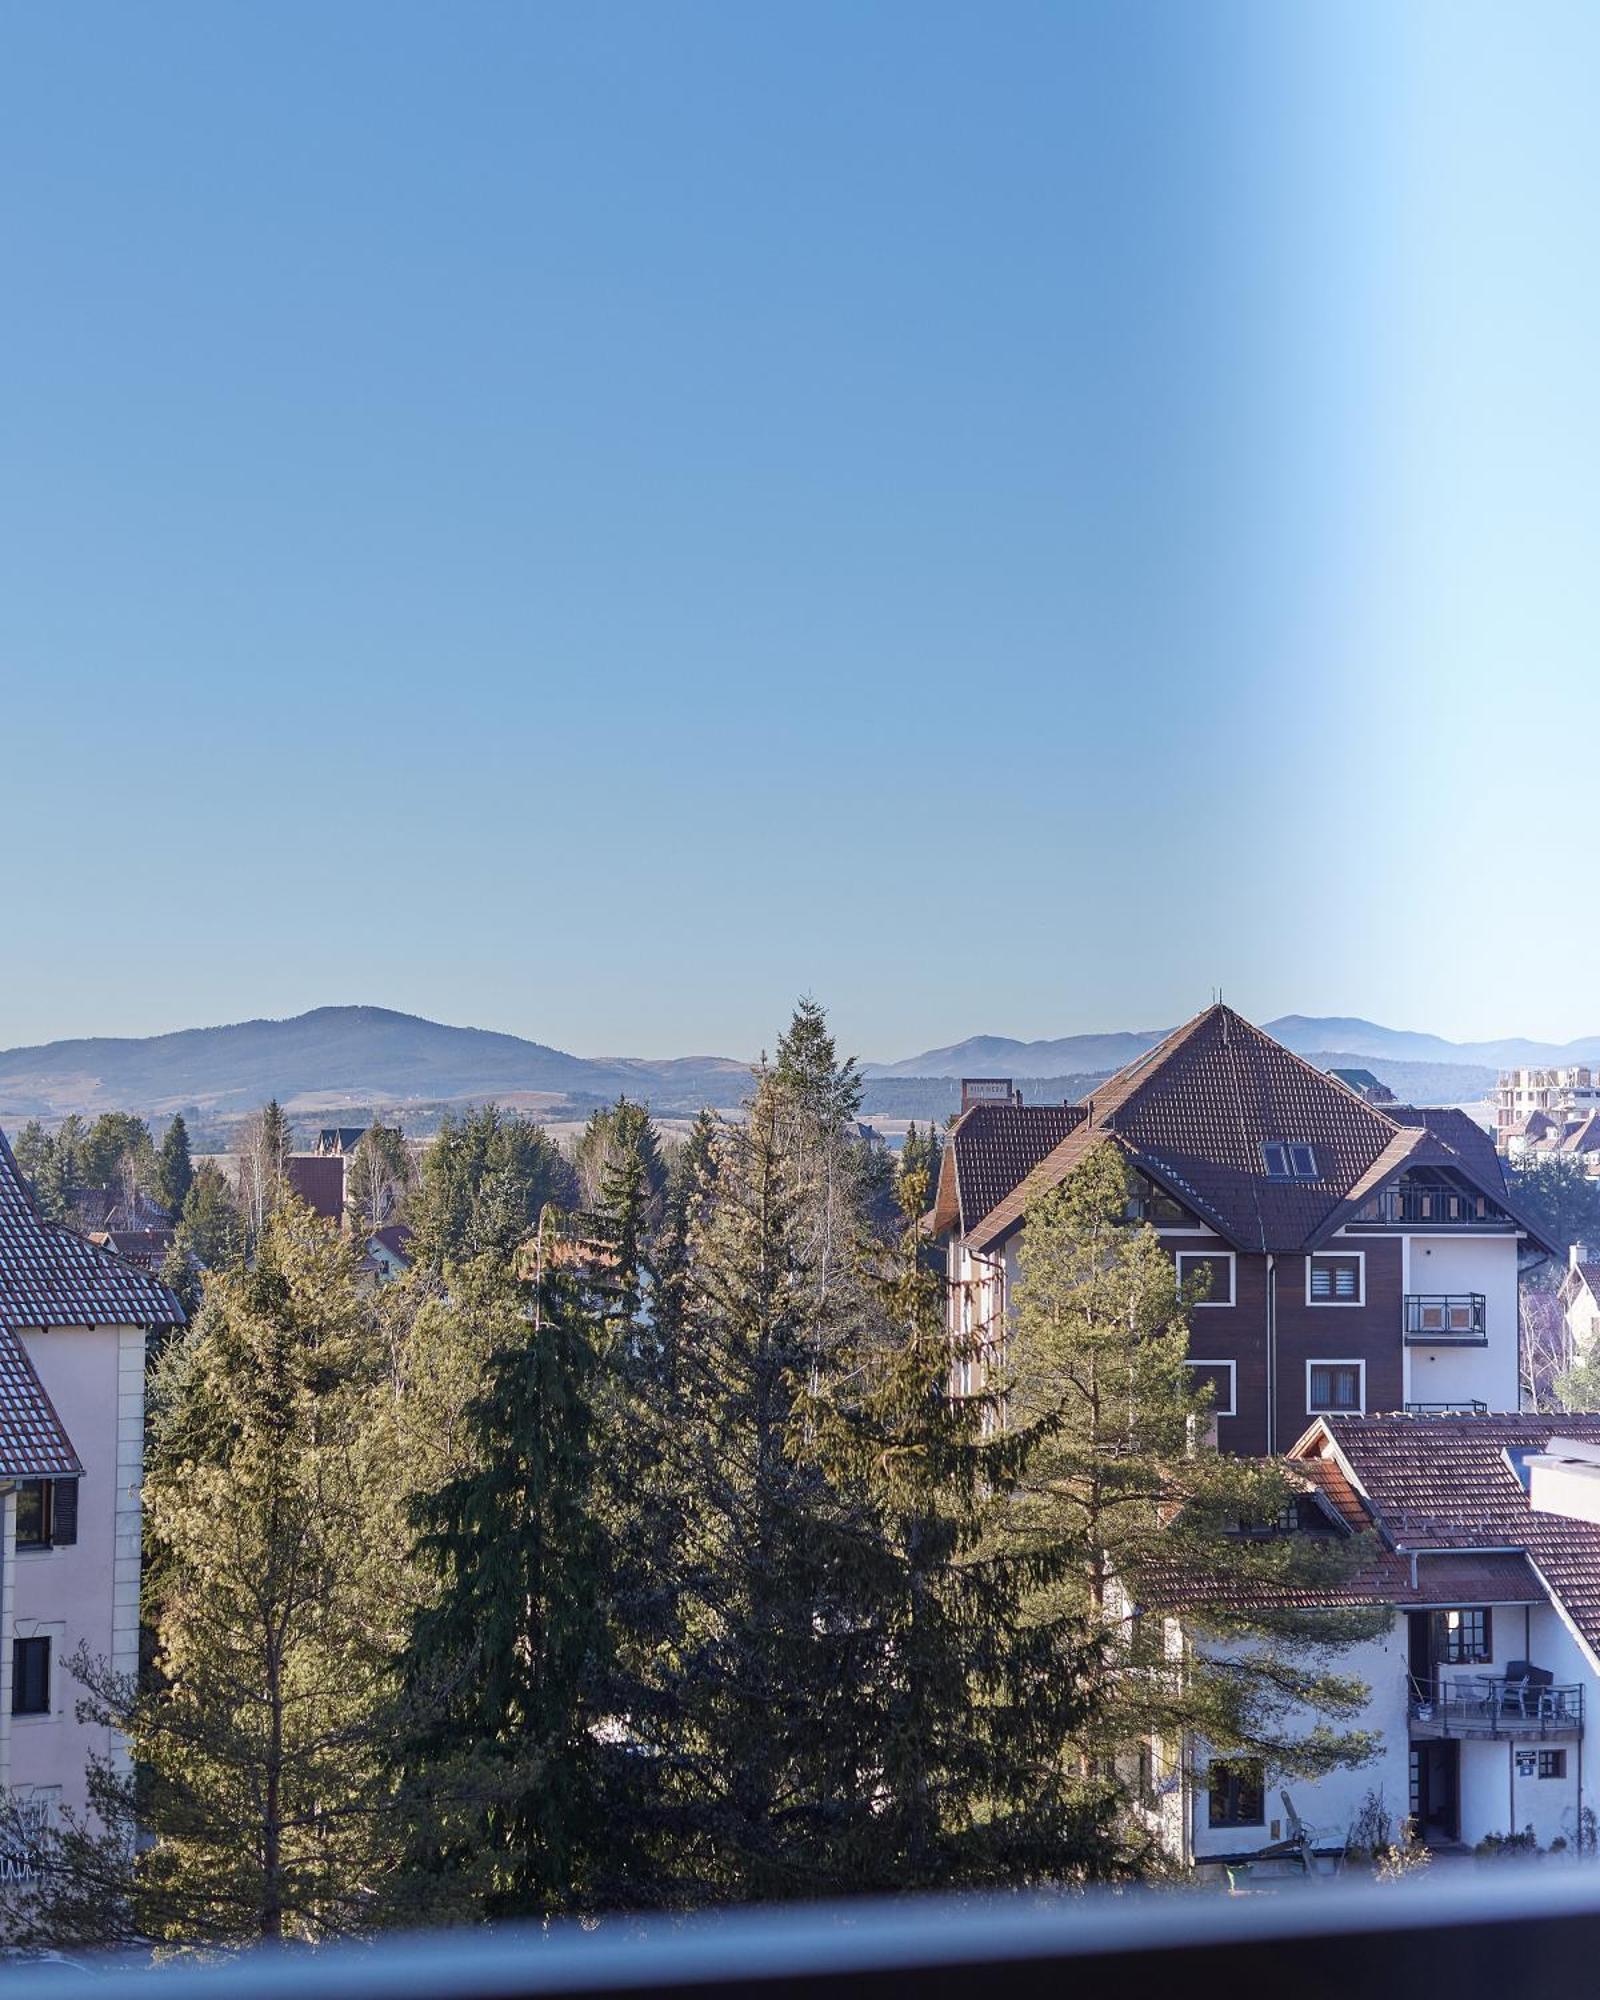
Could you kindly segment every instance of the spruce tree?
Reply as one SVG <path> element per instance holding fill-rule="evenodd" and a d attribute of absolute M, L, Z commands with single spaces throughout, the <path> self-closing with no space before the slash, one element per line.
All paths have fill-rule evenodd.
<path fill-rule="evenodd" d="M 534 1231 L 546 1204 L 570 1208 L 577 1198 L 577 1180 L 572 1166 L 539 1125 L 492 1105 L 474 1109 L 459 1119 L 447 1117 L 423 1158 L 420 1182 L 410 1200 L 411 1254 L 416 1266 L 436 1272 L 487 1254 L 506 1261 Z"/>
<path fill-rule="evenodd" d="M 526 1295 L 486 1259 L 457 1280 L 473 1288 L 476 1309 L 493 1315 L 499 1337 L 483 1392 L 468 1410 L 477 1464 L 412 1505 L 420 1558 L 438 1572 L 438 1596 L 414 1617 L 401 1669 L 416 1722 L 408 1748 L 409 1795 L 417 1816 L 412 1863 L 413 1890 L 426 1906 L 474 1908 L 489 1917 L 542 1916 L 592 1903 L 602 1756 L 590 1697 L 603 1644 L 601 1533 L 596 1519 L 593 1415 L 597 1333 L 570 1278 L 547 1272 L 531 1315 Z"/>
<path fill-rule="evenodd" d="M 375 1119 L 356 1145 L 349 1163 L 346 1193 L 346 1214 L 352 1231 L 363 1244 L 377 1230 L 400 1219 L 403 1203 L 413 1178 L 412 1159 L 401 1127 L 387 1126 Z"/>
<path fill-rule="evenodd" d="M 854 1590 L 836 1625 L 842 1698 L 854 1760 L 835 1772 L 836 1866 L 842 1878 L 879 1892 L 1077 1880 L 1126 1872 L 1133 1858 L 1116 1836 L 1113 1792 L 1074 1769 L 1065 1747 L 1090 1710 L 1096 1654 L 1086 1620 L 1067 1607 L 1039 1616 L 1039 1588 L 1053 1564 L 1007 1546 L 990 1527 L 1024 1464 L 1029 1442 L 999 1428 L 991 1398 L 951 1394 L 952 1350 L 945 1323 L 942 1277 L 930 1266 L 920 1224 L 928 1199 L 927 1154 L 921 1150 L 903 1165 L 899 1186 L 905 1225 L 898 1256 L 881 1281 L 882 1320 L 830 1378 L 829 1391 L 811 1401 L 817 1453 L 831 1484 L 830 1523 Z"/>
<path fill-rule="evenodd" d="M 157 1153 L 155 1185 L 157 1198 L 175 1219 L 181 1215 L 194 1179 L 187 1126 L 182 1114 L 174 1114 Z"/>
<path fill-rule="evenodd" d="M 244 1247 L 244 1222 L 235 1194 L 221 1170 L 213 1161 L 205 1160 L 196 1169 L 176 1231 L 176 1243 L 205 1269 L 218 1269 L 241 1257 Z"/>

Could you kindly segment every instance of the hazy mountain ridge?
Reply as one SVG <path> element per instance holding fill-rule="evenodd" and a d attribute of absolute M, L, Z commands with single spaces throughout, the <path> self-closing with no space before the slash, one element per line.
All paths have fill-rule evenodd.
<path fill-rule="evenodd" d="M 0 1124 L 122 1108 L 157 1117 L 179 1108 L 225 1122 L 275 1096 L 305 1122 L 349 1105 L 404 1112 L 406 1105 L 440 1107 L 495 1098 L 541 1110 L 563 1104 L 578 1109 L 627 1093 L 665 1112 L 738 1105 L 748 1092 L 750 1065 L 724 1056 L 585 1058 L 501 1031 L 451 1026 L 375 1006 L 331 1006 L 282 1021 L 258 1020 L 142 1038 L 83 1038 L 0 1052 Z M 895 1062 L 865 1065 L 867 1115 L 939 1117 L 956 1106 L 961 1075 L 1014 1076 L 1036 1100 L 1076 1096 L 1156 1043 L 1164 1031 L 1145 1029 L 1031 1042 L 985 1035 Z M 1523 1040 L 1466 1045 L 1351 1020 L 1290 1015 L 1267 1028 L 1321 1066 L 1339 1063 L 1369 1066 L 1403 1098 L 1437 1102 L 1469 1102 L 1489 1090 L 1502 1061 L 1600 1057 L 1600 1037 L 1561 1048 Z"/>

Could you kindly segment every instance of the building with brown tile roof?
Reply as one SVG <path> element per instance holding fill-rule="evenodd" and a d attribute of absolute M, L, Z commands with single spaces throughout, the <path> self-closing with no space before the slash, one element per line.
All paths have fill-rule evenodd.
<path fill-rule="evenodd" d="M 1372 1764 L 1295 1787 L 1295 1806 L 1323 1849 L 1337 1850 L 1366 1793 L 1380 1791 L 1393 1821 L 1411 1814 L 1433 1844 L 1470 1846 L 1487 1836 L 1531 1828 L 1538 1843 L 1576 1846 L 1597 1776 L 1587 1734 L 1600 1697 L 1600 1523 L 1545 1511 L 1533 1503 L 1530 1489 L 1553 1449 L 1588 1453 L 1600 1500 L 1600 1416 L 1408 1416 L 1319 1418 L 1289 1453 L 1288 1467 L 1305 1481 L 1321 1511 L 1290 1531 L 1363 1534 L 1368 1541 L 1354 1576 L 1322 1602 L 1383 1606 L 1393 1613 L 1389 1632 L 1355 1649 L 1346 1665 L 1369 1689 L 1361 1725 L 1380 1739 Z M 1204 1747 L 1192 1745 L 1177 1823 L 1189 1859 L 1239 1861 L 1274 1844 L 1267 1812 L 1256 1826 L 1213 1826 Z M 1144 1585 L 1146 1608 L 1168 1610 L 1195 1644 L 1206 1643 L 1204 1608 L 1154 1575 Z M 1273 1797 L 1275 1774 L 1262 1772 L 1261 1794 Z M 1304 1592 L 1282 1600 L 1304 1609 Z"/>
<path fill-rule="evenodd" d="M 1227 1449 L 1278 1451 L 1319 1411 L 1396 1409 L 1409 1405 L 1515 1408 L 1518 1398 L 1518 1292 L 1521 1267 L 1551 1254 L 1536 1223 L 1513 1198 L 1489 1137 L 1461 1112 L 1374 1104 L 1294 1054 L 1226 1006 L 1215 1005 L 1185 1024 L 1085 1098 L 1053 1146 L 1028 1165 L 1050 1127 L 1005 1104 L 973 1107 L 958 1125 L 932 1224 L 946 1251 L 952 1329 L 991 1342 L 1003 1339 L 1019 1276 L 1018 1243 L 1029 1206 L 1055 1189 L 1098 1147 L 1115 1146 L 1135 1172 L 1144 1213 L 1187 1274 L 1208 1270 L 1212 1294 L 1193 1316 L 1193 1359 L 1217 1383 L 1218 1438 Z"/>

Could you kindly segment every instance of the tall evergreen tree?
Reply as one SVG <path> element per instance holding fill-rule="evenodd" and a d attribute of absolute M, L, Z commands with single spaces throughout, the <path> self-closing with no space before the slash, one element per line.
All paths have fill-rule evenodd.
<path fill-rule="evenodd" d="M 169 1125 L 157 1154 L 155 1188 L 157 1199 L 176 1218 L 182 1214 L 194 1177 L 187 1124 L 181 1113 L 176 1113 Z"/>
<path fill-rule="evenodd" d="M 447 1118 L 423 1159 L 420 1183 L 410 1202 L 411 1252 L 415 1265 L 434 1271 L 487 1254 L 506 1261 L 534 1230 L 546 1203 L 571 1208 L 577 1197 L 577 1181 L 572 1166 L 539 1125 L 492 1105 L 474 1109 L 460 1119 Z"/>
<path fill-rule="evenodd" d="M 80 1170 L 85 1186 L 117 1190 L 130 1205 L 133 1195 L 156 1191 L 156 1157 L 146 1121 L 126 1112 L 107 1112 L 97 1118 L 84 1137 L 80 1153 Z"/>
<path fill-rule="evenodd" d="M 238 1205 L 243 1218 L 247 1247 L 253 1247 L 264 1231 L 266 1223 L 288 1191 L 288 1161 L 292 1146 L 292 1130 L 282 1107 L 274 1099 L 243 1122 L 237 1141 L 238 1173 Z"/>
<path fill-rule="evenodd" d="M 642 1176 L 647 1214 L 654 1210 L 664 1194 L 668 1175 L 657 1134 L 646 1107 L 624 1097 L 594 1112 L 573 1148 L 573 1163 L 578 1179 L 578 1199 L 587 1207 L 601 1207 L 608 1177 L 623 1165 Z"/>
<path fill-rule="evenodd" d="M 1168 1763 L 1190 1744 L 1258 1756 L 1283 1775 L 1316 1776 L 1370 1754 L 1371 1738 L 1346 1727 L 1366 1703 L 1367 1689 L 1337 1668 L 1340 1651 L 1384 1623 L 1379 1613 L 1277 1607 L 1335 1602 L 1362 1550 L 1335 1538 L 1265 1532 L 1298 1497 L 1282 1467 L 1228 1456 L 1203 1443 L 1211 1391 L 1188 1369 L 1188 1295 L 1153 1229 L 1126 1221 L 1136 1189 L 1131 1170 L 1114 1146 L 1102 1146 L 1028 1212 L 1022 1236 L 1015 1331 L 1005 1389 L 1007 1422 L 1026 1449 L 1006 1514 L 1011 1547 L 1050 1563 L 1058 1578 L 1040 1599 L 1040 1615 L 1081 1615 L 1091 1622 L 1101 1656 L 1096 1707 L 1076 1736 L 1085 1768 L 1102 1769 L 1147 1738 L 1160 1737 Z M 1181 1602 L 1190 1630 L 1220 1644 L 1193 1646 L 1179 1674 L 1152 1664 L 1150 1631 L 1170 1602 Z"/>
<path fill-rule="evenodd" d="M 366 1927 L 388 1862 L 388 1746 L 381 1732 L 393 1586 L 368 1533 L 361 1452 L 368 1382 L 376 1365 L 350 1250 L 293 1201 L 269 1217 L 254 1264 L 215 1275 L 201 1320 L 166 1350 L 156 1372 L 154 1429 L 146 1479 L 146 1617 L 155 1635 L 154 1671 L 142 1686 L 81 1655 L 73 1666 L 87 1688 L 88 1713 L 128 1737 L 134 1762 L 94 1768 L 90 1819 L 68 1819 L 48 1869 L 45 1916 L 58 1938 L 128 1935 L 191 1945 L 322 1938 Z"/>
<path fill-rule="evenodd" d="M 477 1464 L 413 1505 L 420 1556 L 438 1569 L 440 1593 L 416 1615 L 402 1668 L 415 1713 L 425 1718 L 410 1742 L 410 1795 L 419 1808 L 413 1879 L 423 1899 L 475 1908 L 490 1917 L 546 1915 L 592 1902 L 601 1750 L 590 1700 L 604 1635 L 601 1605 L 603 1557 L 594 1499 L 593 1395 L 596 1364 L 595 1329 L 570 1278 L 547 1273 L 533 1318 L 524 1297 L 487 1258 L 456 1277 L 496 1323 L 499 1340 L 482 1394 L 468 1409 Z"/>
<path fill-rule="evenodd" d="M 830 1514 L 854 1597 L 838 1623 L 850 1766 L 838 1769 L 834 1809 L 840 1874 L 863 1888 L 884 1891 L 1063 1881 L 1125 1872 L 1132 1858 L 1115 1833 L 1115 1796 L 1105 1784 L 1083 1778 L 1064 1751 L 1090 1710 L 1097 1653 L 1086 1620 L 1067 1606 L 1040 1617 L 1039 1588 L 1055 1565 L 1011 1548 L 989 1528 L 1025 1463 L 1029 1442 L 998 1427 L 989 1397 L 953 1397 L 941 1278 L 928 1263 L 919 1222 L 929 1196 L 925 1152 L 901 1171 L 900 1196 L 907 1221 L 897 1257 L 881 1282 L 884 1319 L 850 1354 L 812 1407 L 818 1454 L 835 1496 Z"/>
<path fill-rule="evenodd" d="M 206 1269 L 215 1269 L 231 1263 L 244 1252 L 244 1223 L 235 1194 L 222 1171 L 213 1161 L 203 1160 L 195 1172 L 176 1232 L 177 1245 L 192 1256 Z"/>

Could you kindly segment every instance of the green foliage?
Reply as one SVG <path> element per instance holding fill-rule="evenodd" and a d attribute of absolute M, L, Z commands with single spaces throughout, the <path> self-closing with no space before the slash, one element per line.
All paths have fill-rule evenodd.
<path fill-rule="evenodd" d="M 420 1557 L 438 1567 L 441 1594 L 416 1615 L 402 1669 L 415 1706 L 428 1720 L 410 1741 L 411 1797 L 422 1809 L 412 1858 L 422 1896 L 446 1907 L 461 1899 L 490 1917 L 544 1915 L 589 1904 L 600 1835 L 597 1722 L 587 1700 L 603 1641 L 601 1537 L 594 1510 L 593 1396 L 597 1331 L 570 1280 L 546 1277 L 536 1315 L 486 1258 L 455 1277 L 463 1311 L 488 1316 L 496 1343 L 485 1387 L 466 1412 L 476 1463 L 413 1505 Z"/>
<path fill-rule="evenodd" d="M 200 1308 L 202 1293 L 200 1271 L 190 1254 L 176 1241 L 161 1262 L 158 1275 L 161 1281 L 177 1298 L 186 1320 L 192 1320 Z"/>
<path fill-rule="evenodd" d="M 86 1187 L 115 1188 L 127 1198 L 136 1193 L 155 1194 L 157 1180 L 156 1156 L 146 1121 L 124 1112 L 108 1112 L 97 1118 L 84 1137 L 79 1154 L 79 1173 Z"/>
<path fill-rule="evenodd" d="M 1588 1176 L 1583 1160 L 1575 1156 L 1529 1154 L 1506 1163 L 1504 1171 L 1510 1193 L 1561 1254 L 1577 1243 L 1600 1243 L 1600 1183 Z"/>
<path fill-rule="evenodd" d="M 1298 1491 L 1280 1466 L 1226 1456 L 1202 1444 L 1210 1393 L 1186 1367 L 1188 1296 L 1154 1230 L 1125 1221 L 1136 1185 L 1119 1151 L 1107 1144 L 1094 1150 L 1065 1183 L 1029 1209 L 1022 1237 L 1011 1365 L 1005 1387 L 1009 1423 L 1029 1446 L 1005 1529 L 1014 1549 L 1072 1560 L 1040 1598 L 1049 1611 L 1088 1611 L 1098 1630 L 1102 1658 L 1095 1717 L 1081 1740 L 1084 1757 L 1104 1762 L 1151 1735 L 1205 1741 L 1215 1752 L 1262 1755 L 1276 1772 L 1310 1778 L 1371 1755 L 1372 1738 L 1341 1725 L 1360 1715 L 1368 1690 L 1333 1666 L 1343 1647 L 1384 1628 L 1385 1613 L 1264 1608 L 1289 1599 L 1330 1602 L 1367 1551 L 1349 1539 L 1254 1530 L 1277 1521 Z M 1166 1605 L 1183 1605 L 1192 1643 L 1182 1673 L 1164 1669 L 1149 1651 Z"/>
<path fill-rule="evenodd" d="M 244 1253 L 244 1225 L 236 1197 L 220 1167 L 206 1159 L 195 1171 L 176 1231 L 177 1244 L 207 1270 L 227 1266 Z"/>
<path fill-rule="evenodd" d="M 91 1817 L 67 1820 L 48 1873 L 44 1919 L 57 1936 L 139 1936 L 189 1945 L 323 1938 L 365 1928 L 385 1867 L 388 1744 L 380 1728 L 394 1590 L 380 1549 L 368 1534 L 362 1442 L 376 1355 L 348 1248 L 297 1203 L 284 1203 L 268 1221 L 254 1266 L 214 1275 L 201 1319 L 157 1364 L 145 1499 L 148 1545 L 145 1615 L 155 1634 L 155 1671 L 142 1687 L 81 1656 L 75 1663 L 93 1719 L 127 1734 L 135 1763 L 95 1768 Z"/>
<path fill-rule="evenodd" d="M 664 1194 L 668 1175 L 657 1134 L 646 1108 L 621 1096 L 615 1104 L 596 1111 L 573 1146 L 573 1165 L 578 1179 L 578 1199 L 587 1208 L 601 1207 L 609 1177 L 626 1162 L 630 1173 L 637 1167 L 648 1212 L 656 1209 Z"/>
<path fill-rule="evenodd" d="M 20 1170 L 29 1183 L 40 1214 L 53 1221 L 66 1223 L 85 1184 L 81 1163 L 84 1134 L 83 1121 L 74 1114 L 65 1119 L 54 1134 L 48 1133 L 38 1120 L 29 1121 L 19 1133 L 14 1154 Z"/>
<path fill-rule="evenodd" d="M 175 1218 L 182 1215 L 194 1178 L 187 1124 L 179 1112 L 174 1116 L 165 1133 L 156 1158 L 155 1191 L 157 1199 Z"/>
<path fill-rule="evenodd" d="M 420 1267 L 438 1272 L 487 1254 L 505 1260 L 533 1233 L 545 1204 L 571 1208 L 578 1193 L 574 1169 L 539 1125 L 491 1105 L 471 1111 L 460 1119 L 447 1119 L 424 1156 L 420 1181 L 411 1205 L 412 1257 Z"/>

